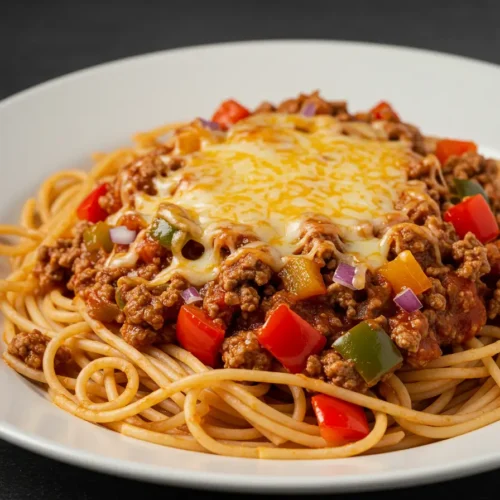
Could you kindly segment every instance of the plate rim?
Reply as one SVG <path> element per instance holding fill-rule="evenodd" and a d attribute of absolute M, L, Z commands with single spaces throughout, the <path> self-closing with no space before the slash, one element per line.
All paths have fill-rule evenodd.
<path fill-rule="evenodd" d="M 194 44 L 167 49 L 161 49 L 123 57 L 84 67 L 32 85 L 20 91 L 10 95 L 0 100 L 0 112 L 5 107 L 32 94 L 42 90 L 46 87 L 62 84 L 67 80 L 83 77 L 103 69 L 134 62 L 140 59 L 151 59 L 168 54 L 205 50 L 234 46 L 255 45 L 265 45 L 269 44 L 276 45 L 309 44 L 313 45 L 318 44 L 361 47 L 401 52 L 405 51 L 409 53 L 431 56 L 470 63 L 498 70 L 500 69 L 500 63 L 494 63 L 489 61 L 453 53 L 405 45 L 342 39 L 308 38 L 283 38 L 269 39 L 264 38 L 260 39 L 228 41 Z"/>
<path fill-rule="evenodd" d="M 295 476 L 273 475 L 256 477 L 252 475 L 188 470 L 169 466 L 161 466 L 121 459 L 114 459 L 80 449 L 61 444 L 33 433 L 21 431 L 15 426 L 0 420 L 0 437 L 8 442 L 43 456 L 86 469 L 122 477 L 131 478 L 154 483 L 213 490 L 277 493 L 314 493 L 386 490 L 433 483 L 457 478 L 464 474 L 469 476 L 494 469 L 500 466 L 500 451 L 471 459 L 467 457 L 439 467 L 430 466 L 394 471 L 385 471 L 354 476 Z M 308 45 L 330 45 L 338 47 L 366 48 L 443 58 L 500 72 L 500 64 L 452 53 L 403 45 L 347 40 L 336 40 L 317 38 L 277 38 L 233 41 L 197 44 L 127 56 L 82 68 L 31 86 L 0 100 L 0 116 L 7 107 L 46 89 L 55 87 L 118 66 L 162 57 L 168 54 L 178 54 L 234 47 L 271 45 L 275 46 Z M 123 435 L 122 439 L 133 439 Z M 240 458 L 234 460 L 255 460 Z"/>
<path fill-rule="evenodd" d="M 14 426 L 0 421 L 0 437 L 10 443 L 37 454 L 67 464 L 117 477 L 142 481 L 150 483 L 214 491 L 253 492 L 277 494 L 332 493 L 343 493 L 392 490 L 446 481 L 461 477 L 463 473 L 468 477 L 497 468 L 500 463 L 500 453 L 493 453 L 477 459 L 472 464 L 467 456 L 458 462 L 443 465 L 439 470 L 431 466 L 395 471 L 388 471 L 366 474 L 359 476 L 293 476 L 283 475 L 261 476 L 256 483 L 255 476 L 243 474 L 227 474 L 218 472 L 194 471 L 166 466 L 160 466 L 120 459 L 113 459 L 82 450 L 75 453 L 73 448 L 59 444 L 31 433 L 18 431 Z M 245 461 L 254 459 L 230 457 L 234 460 Z M 315 462 L 334 462 L 335 458 L 327 460 L 315 460 Z M 134 439 L 127 436 L 119 436 L 124 439 Z M 148 442 L 151 447 L 159 446 Z M 306 462 L 298 459 L 295 463 Z"/>

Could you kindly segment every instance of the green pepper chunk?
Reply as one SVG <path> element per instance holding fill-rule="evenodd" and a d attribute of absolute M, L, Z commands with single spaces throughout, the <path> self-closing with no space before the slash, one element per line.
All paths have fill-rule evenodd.
<path fill-rule="evenodd" d="M 152 223 L 149 233 L 151 237 L 159 242 L 164 248 L 170 249 L 172 244 L 173 235 L 179 230 L 172 225 L 161 217 L 156 217 Z"/>
<path fill-rule="evenodd" d="M 97 251 L 102 248 L 108 253 L 112 252 L 113 247 L 113 243 L 111 239 L 109 231 L 110 227 L 104 222 L 99 222 L 85 229 L 83 236 L 84 242 L 88 250 L 92 252 Z"/>
<path fill-rule="evenodd" d="M 117 288 L 115 294 L 115 300 L 120 310 L 123 310 L 126 304 L 121 293 L 119 288 Z"/>
<path fill-rule="evenodd" d="M 454 178 L 453 181 L 455 186 L 455 190 L 461 201 L 465 197 L 473 196 L 480 193 L 489 204 L 489 199 L 487 195 L 482 187 L 478 182 L 469 180 Z"/>
<path fill-rule="evenodd" d="M 377 327 L 373 327 L 366 322 L 361 322 L 335 341 L 332 346 L 344 359 L 354 362 L 355 368 L 369 386 L 375 385 L 383 376 L 392 370 L 403 361 L 402 355 L 385 331 L 381 328 Z"/>

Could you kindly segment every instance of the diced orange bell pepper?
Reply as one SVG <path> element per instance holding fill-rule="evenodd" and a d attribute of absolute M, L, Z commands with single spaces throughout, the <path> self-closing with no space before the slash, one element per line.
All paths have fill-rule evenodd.
<path fill-rule="evenodd" d="M 297 256 L 289 258 L 280 272 L 279 276 L 282 280 L 286 291 L 294 295 L 300 300 L 306 299 L 313 296 L 322 295 L 326 293 L 326 287 L 318 265 L 309 258 L 301 256 Z"/>
<path fill-rule="evenodd" d="M 400 253 L 393 261 L 389 262 L 380 268 L 378 272 L 390 283 L 393 289 L 396 294 L 406 288 L 410 288 L 417 296 L 433 286 L 430 280 L 426 275 L 420 265 L 416 260 L 411 251 L 407 250 Z"/>

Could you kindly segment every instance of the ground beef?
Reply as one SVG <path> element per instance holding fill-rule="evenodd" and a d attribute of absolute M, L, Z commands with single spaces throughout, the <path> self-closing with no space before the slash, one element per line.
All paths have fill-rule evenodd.
<path fill-rule="evenodd" d="M 219 275 L 215 282 L 210 282 L 201 290 L 204 301 L 203 307 L 207 314 L 222 326 L 227 328 L 237 311 L 241 311 L 241 316 L 246 319 L 258 310 L 261 298 L 261 293 L 259 289 L 263 287 L 269 282 L 273 275 L 272 269 L 254 254 L 250 252 L 242 254 L 237 260 L 228 264 L 223 264 Z"/>
<path fill-rule="evenodd" d="M 423 225 L 430 215 L 440 217 L 440 210 L 439 206 L 435 201 L 420 193 L 410 189 L 411 190 L 404 190 L 401 194 L 399 199 L 394 206 L 395 210 L 400 210 L 407 216 L 410 221 L 418 225 Z"/>
<path fill-rule="evenodd" d="M 339 236 L 339 231 L 337 227 L 331 220 L 324 216 L 318 214 L 307 219 L 302 222 L 300 236 L 300 243 L 297 249 L 296 253 L 310 256 L 321 267 L 335 268 L 337 264 L 336 256 L 342 249 L 342 243 Z"/>
<path fill-rule="evenodd" d="M 500 313 L 500 280 L 498 280 L 495 288 L 491 297 L 488 302 L 488 308 L 487 310 L 489 319 L 495 319 Z"/>
<path fill-rule="evenodd" d="M 323 302 L 321 298 L 316 299 L 311 299 L 305 302 L 299 302 L 292 306 L 292 310 L 296 312 L 322 334 L 329 337 L 336 338 L 343 329 L 344 325 L 339 314 L 332 310 L 331 306 L 327 302 Z"/>
<path fill-rule="evenodd" d="M 123 339 L 129 344 L 138 349 L 150 346 L 157 337 L 157 332 L 149 328 L 145 328 L 141 326 L 125 322 L 120 329 L 121 334 Z"/>
<path fill-rule="evenodd" d="M 379 274 L 372 274 L 369 270 L 366 274 L 366 282 L 364 290 L 352 290 L 340 284 L 336 283 L 331 284 L 328 288 L 328 295 L 330 303 L 335 309 L 339 309 L 344 314 L 348 324 L 352 324 L 356 322 L 379 317 L 392 303 L 392 289 L 389 283 Z"/>
<path fill-rule="evenodd" d="M 165 177 L 169 174 L 171 170 L 177 170 L 182 164 L 182 160 L 164 156 L 169 152 L 167 148 L 161 147 L 137 160 L 123 170 L 121 174 L 123 178 L 122 182 L 126 193 L 132 195 L 138 192 L 143 192 L 150 195 L 156 195 L 157 193 L 154 183 L 154 179 L 159 176 Z"/>
<path fill-rule="evenodd" d="M 305 94 L 301 94 L 296 98 L 286 100 L 279 104 L 276 110 L 278 112 L 291 114 L 300 112 L 303 107 L 309 104 L 313 104 L 315 107 L 315 114 L 318 115 L 323 114 L 335 116 L 341 119 L 346 119 L 349 115 L 347 109 L 347 103 L 344 101 L 327 101 L 320 97 L 319 92 L 316 91 L 309 95 Z M 269 109 L 269 103 L 264 103 L 264 109 Z"/>
<path fill-rule="evenodd" d="M 262 286 L 268 283 L 272 275 L 272 270 L 268 265 L 259 260 L 257 256 L 250 252 L 246 252 L 237 260 L 227 265 L 224 263 L 221 269 L 219 281 L 222 287 L 225 291 L 234 291 L 243 284 L 247 282 L 252 282 L 259 286 Z"/>
<path fill-rule="evenodd" d="M 387 135 L 389 140 L 408 142 L 414 151 L 425 156 L 426 152 L 426 147 L 424 138 L 417 127 L 406 123 L 397 123 L 388 121 L 383 123 L 383 127 Z"/>
<path fill-rule="evenodd" d="M 424 270 L 431 266 L 436 266 L 438 262 L 438 257 L 436 253 L 435 247 L 432 241 L 429 237 L 425 228 L 412 224 L 402 224 L 393 230 L 391 244 L 389 250 L 389 260 L 393 260 L 397 255 L 404 251 L 409 250 Z"/>
<path fill-rule="evenodd" d="M 224 300 L 227 305 L 232 306 L 240 306 L 241 311 L 248 312 L 255 312 L 259 306 L 260 298 L 258 291 L 254 287 L 242 285 L 237 291 L 226 292 L 224 296 Z"/>
<path fill-rule="evenodd" d="M 443 166 L 443 172 L 446 180 L 449 186 L 453 186 L 453 178 L 476 180 L 484 189 L 489 198 L 494 213 L 497 214 L 497 219 L 500 223 L 500 185 L 499 162 L 492 159 L 487 159 L 479 154 L 474 152 L 470 152 L 460 156 L 453 156 L 448 159 Z"/>
<path fill-rule="evenodd" d="M 475 336 L 486 322 L 486 311 L 483 301 L 479 295 L 475 284 L 470 280 L 459 276 L 451 271 L 438 278 L 431 278 L 432 288 L 423 294 L 424 313 L 428 320 L 430 329 L 434 330 L 439 345 L 455 344 L 461 344 Z"/>
<path fill-rule="evenodd" d="M 389 319 L 389 332 L 392 339 L 401 351 L 405 353 L 407 363 L 415 367 L 423 366 L 428 362 L 439 357 L 442 354 L 433 331 L 429 329 L 429 324 L 426 316 L 421 311 L 415 311 L 411 313 L 400 310 L 397 314 Z"/>
<path fill-rule="evenodd" d="M 225 339 L 222 346 L 222 358 L 225 368 L 237 368 L 257 370 L 270 370 L 273 359 L 272 355 L 261 347 L 258 341 L 257 336 L 253 331 L 241 331 Z"/>
<path fill-rule="evenodd" d="M 151 195 L 157 194 L 154 181 L 156 177 L 161 176 L 166 177 L 171 172 L 177 170 L 183 166 L 183 161 L 181 158 L 165 156 L 172 151 L 167 146 L 162 146 L 136 160 L 120 171 L 116 178 L 114 183 L 109 187 L 108 192 L 99 199 L 99 205 L 111 214 L 119 210 L 124 202 L 129 203 L 133 206 L 133 195 L 138 192 L 142 192 Z"/>
<path fill-rule="evenodd" d="M 500 277 L 500 240 L 496 240 L 496 241 L 486 244 L 487 257 L 490 265 L 490 275 L 494 277 Z"/>
<path fill-rule="evenodd" d="M 87 306 L 89 316 L 99 321 L 107 323 L 115 321 L 119 323 L 123 322 L 124 318 L 122 313 L 116 302 L 116 284 L 119 278 L 127 274 L 130 269 L 121 267 L 119 268 L 108 268 L 97 271 L 94 276 L 94 280 L 93 284 L 83 289 L 80 293 L 84 300 Z"/>
<path fill-rule="evenodd" d="M 452 224 L 444 221 L 439 216 L 428 216 L 425 221 L 425 226 L 435 238 L 437 240 L 442 260 L 447 260 L 452 254 L 453 244 L 458 241 L 458 237 Z"/>
<path fill-rule="evenodd" d="M 113 184 L 108 184 L 108 189 L 106 193 L 99 198 L 98 203 L 108 214 L 112 214 L 118 211 L 122 207 L 121 190 L 121 182 L 118 182 L 119 177 L 117 177 L 117 181 Z"/>
<path fill-rule="evenodd" d="M 271 103 L 267 101 L 263 101 L 253 112 L 252 114 L 271 113 L 276 111 L 276 107 Z"/>
<path fill-rule="evenodd" d="M 487 255 L 487 250 L 472 233 L 468 233 L 463 240 L 458 241 L 453 244 L 452 249 L 453 258 L 459 265 L 456 274 L 461 277 L 469 279 L 476 282 L 484 275 L 488 274 L 491 269 Z"/>
<path fill-rule="evenodd" d="M 444 203 L 449 200 L 450 194 L 448 186 L 440 174 L 441 170 L 441 166 L 437 158 L 433 155 L 428 155 L 416 162 L 408 162 L 407 168 L 408 180 L 418 180 L 424 183 L 431 198 L 438 202 Z"/>
<path fill-rule="evenodd" d="M 35 329 L 30 332 L 20 332 L 14 337 L 8 346 L 8 352 L 12 355 L 20 359 L 28 366 L 34 369 L 40 370 L 42 368 L 44 352 L 51 338 L 41 333 L 39 330 Z M 55 357 L 55 366 L 67 363 L 71 358 L 71 352 L 67 347 L 61 346 L 58 350 Z"/>
<path fill-rule="evenodd" d="M 201 293 L 203 297 L 203 308 L 208 315 L 223 327 L 226 327 L 231 321 L 237 309 L 236 305 L 227 304 L 225 301 L 225 295 L 226 293 L 222 287 L 217 283 L 212 281 L 208 283 L 202 288 Z"/>
<path fill-rule="evenodd" d="M 120 285 L 118 291 L 125 305 L 122 312 L 123 316 L 123 324 L 120 331 L 124 339 L 136 348 L 144 348 L 153 343 L 164 342 L 171 342 L 175 336 L 172 331 L 171 324 L 177 317 L 180 308 L 183 303 L 181 292 L 187 288 L 188 284 L 185 279 L 177 274 L 166 284 L 149 289 L 145 284 L 133 285 L 126 283 Z"/>
<path fill-rule="evenodd" d="M 428 336 L 422 338 L 416 352 L 410 352 L 406 353 L 406 358 L 405 360 L 408 365 L 417 368 L 422 368 L 429 362 L 440 357 L 442 352 L 433 330 L 429 330 Z"/>
<path fill-rule="evenodd" d="M 166 319 L 175 319 L 180 308 L 183 303 L 181 292 L 188 287 L 187 281 L 182 277 L 175 274 L 167 284 L 152 288 L 142 284 L 136 286 L 126 285 L 121 285 L 119 289 L 121 295 L 125 303 L 123 311 L 128 322 L 134 324 L 146 323 L 156 330 L 162 328 Z"/>
<path fill-rule="evenodd" d="M 224 256 L 228 256 L 242 246 L 259 239 L 253 230 L 249 226 L 240 224 L 241 225 L 234 225 L 234 224 L 227 227 L 221 227 L 214 233 L 213 246 L 215 251 L 219 252 Z"/>
<path fill-rule="evenodd" d="M 385 140 L 402 141 L 409 143 L 413 150 L 420 154 L 426 154 L 427 151 L 424 137 L 420 132 L 418 128 L 413 125 L 407 123 L 401 122 L 397 114 L 393 113 L 389 116 L 387 120 L 380 120 L 378 116 L 369 111 L 367 112 L 356 113 L 353 119 L 364 122 L 371 123 L 374 129 L 383 132 Z"/>
<path fill-rule="evenodd" d="M 326 381 L 349 390 L 360 392 L 366 392 L 367 385 L 356 370 L 352 361 L 345 360 L 337 353 L 333 349 L 328 349 L 319 355 L 312 355 L 308 357 L 304 375 Z"/>
<path fill-rule="evenodd" d="M 86 222 L 81 222 L 74 227 L 73 234 L 73 238 L 61 238 L 56 241 L 55 245 L 51 246 L 41 246 L 38 251 L 37 261 L 34 270 L 34 274 L 38 282 L 38 288 L 40 293 L 45 294 L 55 288 L 59 288 L 66 285 L 71 277 L 73 265 L 82 252 L 83 232 L 90 224 Z"/>

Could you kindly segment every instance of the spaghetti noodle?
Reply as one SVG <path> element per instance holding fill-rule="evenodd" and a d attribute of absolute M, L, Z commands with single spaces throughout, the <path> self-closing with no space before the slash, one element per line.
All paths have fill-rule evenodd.
<path fill-rule="evenodd" d="M 327 459 L 400 450 L 458 436 L 500 420 L 500 328 L 469 316 L 468 331 L 446 343 L 438 338 L 439 322 L 423 334 L 421 316 L 413 316 L 409 332 L 417 338 L 417 348 L 403 347 L 393 322 L 402 315 L 394 304 L 365 317 L 348 320 L 350 307 L 355 312 L 356 302 L 374 306 L 355 292 L 370 284 L 379 267 L 406 251 L 400 233 L 415 227 L 434 266 L 461 276 L 433 226 L 412 215 L 427 202 L 424 220 L 440 220 L 440 206 L 450 206 L 449 199 L 439 199 L 446 181 L 434 155 L 423 156 L 414 143 L 386 145 L 380 131 L 387 124 L 403 125 L 384 108 L 371 110 L 371 115 L 345 116 L 337 108 L 326 110 L 334 117 L 309 117 L 311 103 L 320 108 L 316 94 L 292 102 L 306 110 L 302 115 L 256 114 L 226 133 L 213 124 L 175 124 L 137 135 L 137 146 L 99 155 L 91 172 L 67 171 L 53 175 L 43 183 L 36 197 L 25 202 L 19 225 L 0 225 L 0 235 L 18 238 L 18 243 L 0 244 L 0 254 L 10 259 L 12 273 L 0 282 L 0 308 L 4 317 L 5 363 L 22 375 L 47 387 L 50 401 L 77 417 L 137 439 L 171 447 L 228 456 L 273 459 Z M 253 273 L 254 289 L 264 290 L 260 305 L 294 281 L 282 270 L 284 254 L 305 255 L 320 267 L 323 291 L 287 304 L 320 332 L 325 310 L 317 297 L 346 294 L 345 317 L 320 333 L 336 341 L 350 329 L 364 319 L 372 330 L 383 324 L 405 358 L 372 383 L 359 376 L 363 368 L 335 353 L 335 362 L 352 377 L 329 379 L 326 369 L 316 376 L 308 365 L 300 370 L 290 369 L 279 353 L 267 364 L 275 345 L 259 346 L 260 366 L 249 366 L 247 350 L 239 367 L 226 351 L 224 366 L 198 359 L 180 335 L 168 336 L 181 321 L 177 302 L 175 316 L 162 317 L 158 329 L 136 321 L 152 339 L 142 343 L 118 330 L 129 320 L 130 289 L 162 287 L 177 279 L 202 289 L 203 297 L 182 295 L 199 303 L 203 299 L 203 308 L 226 338 L 241 314 L 247 328 L 254 320 L 261 335 L 277 305 L 268 305 L 263 321 L 250 316 L 258 309 L 242 299 L 243 294 L 227 288 L 217 309 L 207 300 L 221 272 L 246 255 L 254 255 L 253 266 L 268 267 L 274 277 L 263 284 Z M 240 153 L 245 155 L 245 172 L 264 175 L 251 181 L 278 190 L 278 150 L 258 164 L 248 165 L 256 146 L 248 137 L 256 133 L 251 121 L 266 116 L 275 123 L 292 118 L 294 128 L 280 128 L 282 150 L 300 149 L 303 158 L 311 156 L 308 139 L 297 139 L 296 132 L 312 134 L 316 150 L 332 159 L 338 152 L 350 161 L 369 162 L 376 153 L 374 180 L 387 183 L 368 206 L 373 228 L 358 220 L 358 238 L 346 229 L 355 217 L 355 200 L 341 209 L 325 207 L 325 218 L 308 219 L 290 236 L 290 212 L 280 208 L 281 192 L 273 193 L 272 226 L 262 223 L 259 200 L 253 198 L 258 219 L 244 218 L 250 204 L 232 208 L 236 215 L 229 230 L 214 214 L 220 209 L 227 212 L 231 199 L 212 186 L 209 199 L 199 184 L 186 188 L 179 182 L 174 195 L 167 195 L 172 177 L 202 174 L 205 178 L 214 174 L 221 153 L 226 162 L 236 162 Z M 164 220 L 177 230 L 170 236 L 168 256 L 152 276 L 135 272 L 145 250 L 138 248 L 142 227 L 124 224 L 138 238 L 128 243 L 118 242 L 101 258 L 111 270 L 131 261 L 131 248 L 138 251 L 130 269 L 106 283 L 113 295 L 111 317 L 95 309 L 95 297 L 76 285 L 68 289 L 67 282 L 83 271 L 52 269 L 55 286 L 44 288 L 40 272 L 40 249 L 54 247 L 62 238 L 68 243 L 82 203 L 100 184 L 111 183 L 160 147 L 169 171 L 155 180 L 142 178 L 142 193 L 126 205 L 135 194 L 128 179 L 122 177 L 119 196 L 123 206 L 109 213 L 108 221 L 117 227 L 134 206 L 150 227 L 149 212 L 164 212 Z M 370 424 L 366 434 L 358 438 L 332 444 L 314 415 L 310 396 L 320 394 L 363 408 Z M 325 128 L 341 128 L 347 122 L 357 137 L 337 138 L 334 149 L 324 152 Z M 332 282 L 333 264 L 353 265 L 362 283 Z M 432 276 L 434 299 L 426 299 L 430 292 L 413 290 L 431 312 L 425 321 L 439 314 L 430 305 L 446 283 L 437 271 Z M 431 165 L 424 180 L 405 179 L 397 165 L 412 169 L 416 163 Z M 191 240 L 204 247 L 204 255 L 189 260 L 180 253 Z M 463 290 L 471 296 L 481 277 L 470 274 Z M 375 299 L 392 288 L 383 279 L 374 284 Z M 194 154 L 193 164 L 174 167 L 171 160 Z M 193 215 L 194 207 L 217 203 L 209 213 Z M 322 361 L 322 353 L 309 351 L 308 363 Z M 327 304 L 338 320 L 339 301 L 331 300 Z M 320 185 L 313 184 L 305 200 L 316 197 Z M 349 189 L 377 189 L 367 183 L 350 185 Z M 404 207 L 392 209 L 398 196 L 406 197 Z M 288 191 L 298 189 L 291 177 L 286 183 Z M 294 306 L 305 301 L 312 314 Z M 300 185 L 311 182 L 301 170 Z M 208 143 L 209 153 L 195 157 Z M 494 300 L 485 290 L 481 300 Z M 114 295 L 124 287 L 124 298 Z M 338 185 L 352 181 L 339 177 Z M 447 307 L 456 307 L 449 295 Z M 297 211 L 308 212 L 301 202 Z M 237 140 L 245 135 L 244 148 Z M 254 169 L 270 169 L 265 175 Z M 315 239 L 319 227 L 324 236 Z M 229 321 L 223 313 L 235 314 Z M 295 288 L 295 296 L 306 293 Z M 171 204 L 158 207 L 168 198 Z M 351 199 L 347 191 L 340 198 Z M 400 183 L 408 188 L 401 194 Z"/>

